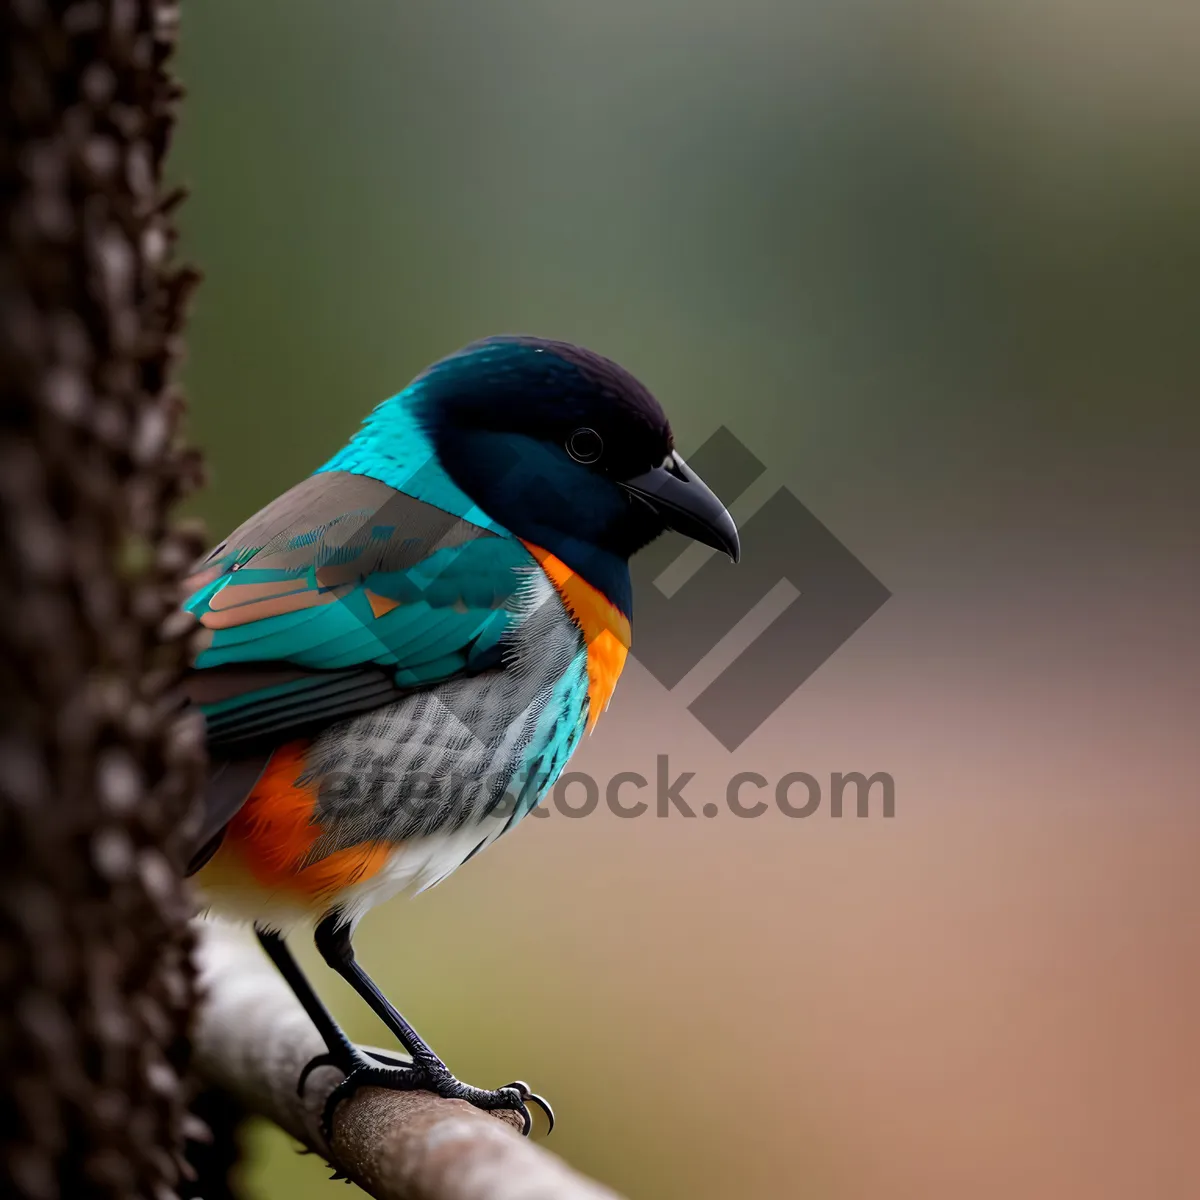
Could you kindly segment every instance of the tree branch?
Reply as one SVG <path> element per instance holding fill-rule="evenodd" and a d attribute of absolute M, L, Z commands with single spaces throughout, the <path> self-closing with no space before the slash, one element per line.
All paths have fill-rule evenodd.
<path fill-rule="evenodd" d="M 304 1065 L 325 1050 L 321 1039 L 292 994 L 248 936 L 211 922 L 200 927 L 201 1006 L 194 1037 L 195 1069 L 208 1081 L 232 1092 L 250 1109 L 267 1117 L 304 1144 L 317 1151 L 376 1200 L 616 1200 L 615 1193 L 575 1173 L 554 1156 L 520 1136 L 516 1113 L 486 1114 L 461 1101 L 443 1100 L 427 1092 L 403 1093 L 367 1087 L 339 1106 L 334 1121 L 332 1146 L 325 1145 L 318 1124 L 325 1099 L 342 1076 L 332 1066 L 313 1071 L 301 1098 L 295 1087 Z"/>

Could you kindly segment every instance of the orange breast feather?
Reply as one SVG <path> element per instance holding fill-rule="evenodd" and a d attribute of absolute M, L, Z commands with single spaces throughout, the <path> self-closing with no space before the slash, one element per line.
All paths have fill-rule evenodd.
<path fill-rule="evenodd" d="M 589 729 L 593 727 L 610 700 L 626 660 L 631 640 L 630 621 L 609 600 L 553 554 L 529 542 L 525 542 L 527 549 L 533 554 L 552 583 L 583 633 L 587 647 L 587 659 L 589 686 Z"/>
<path fill-rule="evenodd" d="M 341 891 L 374 875 L 384 864 L 395 847 L 384 843 L 366 843 L 336 851 L 312 862 L 310 854 L 322 831 L 315 821 L 316 783 L 297 783 L 304 770 L 305 741 L 289 743 L 275 752 L 243 807 L 231 821 L 217 855 L 198 877 L 203 889 L 206 876 L 224 880 L 231 872 L 248 873 L 261 888 L 286 891 L 306 900 L 326 902 Z"/>

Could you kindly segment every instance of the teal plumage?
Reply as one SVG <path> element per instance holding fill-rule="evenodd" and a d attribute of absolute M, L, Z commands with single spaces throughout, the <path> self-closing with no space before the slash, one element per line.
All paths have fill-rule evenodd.
<path fill-rule="evenodd" d="M 501 606 L 515 594 L 521 568 L 531 569 L 530 553 L 515 539 L 507 537 L 434 551 L 407 571 L 368 571 L 333 603 L 263 617 L 251 623 L 214 630 L 211 642 L 197 657 L 198 669 L 239 662 L 287 660 L 312 669 L 328 670 L 369 663 L 394 667 L 406 683 L 417 685 L 447 677 L 439 662 L 459 650 L 451 670 L 469 668 L 472 659 L 495 647 L 513 615 Z M 224 574 L 192 594 L 183 607 L 199 619 L 213 612 L 213 601 L 220 595 L 227 606 L 237 606 L 238 590 L 295 584 L 310 589 L 318 596 L 332 595 L 338 587 L 322 587 L 317 572 L 337 561 L 322 556 L 321 530 L 310 532 L 312 555 L 308 562 L 294 567 L 248 567 Z M 396 602 L 397 607 L 377 618 L 371 607 L 369 593 Z M 386 541 L 392 530 L 384 526 L 371 534 Z M 251 546 L 250 559 L 263 548 Z"/>
<path fill-rule="evenodd" d="M 481 527 L 511 539 L 512 534 L 485 512 L 457 486 L 438 462 L 429 436 L 420 418 L 419 406 L 423 398 L 422 379 L 418 379 L 402 392 L 382 402 L 366 417 L 361 428 L 346 446 L 321 467 L 318 472 L 343 471 L 376 479 L 404 493 Z"/>
<path fill-rule="evenodd" d="M 366 661 L 399 665 L 402 651 L 419 642 L 426 632 L 449 647 L 474 639 L 476 618 L 491 622 L 495 641 L 506 623 L 495 615 L 496 602 L 514 593 L 514 568 L 531 564 L 529 557 L 512 533 L 486 514 L 456 486 L 436 460 L 430 441 L 413 413 L 413 386 L 376 407 L 349 443 L 314 473 L 335 479 L 341 473 L 367 477 L 499 536 L 497 541 L 435 548 L 404 571 L 373 571 L 361 577 L 359 588 L 341 603 L 306 615 L 282 614 L 256 624 L 252 634 L 229 628 L 213 636 L 213 644 L 196 660 L 198 668 L 251 659 L 283 658 L 324 669 Z M 220 577 L 190 596 L 183 607 L 200 618 L 208 609 L 212 597 L 223 589 L 300 578 L 319 591 L 316 569 L 351 560 L 362 547 L 320 549 L 333 528 L 344 523 L 382 550 L 397 531 L 386 523 L 362 529 L 367 512 L 340 512 L 336 489 L 331 497 L 329 525 L 291 533 L 287 549 L 313 548 L 311 560 L 289 568 L 246 569 Z M 400 602 L 406 609 L 388 614 L 385 625 L 378 629 L 363 594 L 368 590 Z M 209 562 L 249 562 L 263 547 L 251 546 L 213 558 Z M 339 657 L 325 639 L 350 636 Z M 413 683 L 431 682 L 437 675 L 416 671 Z M 450 616 L 446 610 L 458 601 L 469 611 Z"/>
<path fill-rule="evenodd" d="M 262 943 L 287 976 L 347 1077 L 326 1108 L 363 1082 L 430 1089 L 488 1108 L 525 1107 L 534 1098 L 522 1084 L 487 1093 L 459 1082 L 370 983 L 350 951 L 350 933 L 363 911 L 399 890 L 434 884 L 523 818 L 547 794 L 610 695 L 630 644 L 629 556 L 670 526 L 737 556 L 737 535 L 727 512 L 674 451 L 670 426 L 650 392 L 616 364 L 574 346 L 527 338 L 501 338 L 475 344 L 437 364 L 372 411 L 349 443 L 306 479 L 247 521 L 195 568 L 184 607 L 203 628 L 188 693 L 204 717 L 213 765 L 193 862 L 212 902 L 258 922 Z M 412 1066 L 382 1068 L 351 1047 L 307 985 L 274 927 L 323 911 L 316 938 L 324 956 L 372 1005 L 412 1055 Z"/>

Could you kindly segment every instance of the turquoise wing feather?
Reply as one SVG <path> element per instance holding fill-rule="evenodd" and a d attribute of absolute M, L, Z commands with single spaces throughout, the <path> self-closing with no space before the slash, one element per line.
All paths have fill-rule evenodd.
<path fill-rule="evenodd" d="M 206 715 L 210 746 L 264 739 L 278 742 L 316 724 L 381 704 L 404 691 L 499 665 L 504 634 L 517 617 L 516 595 L 534 560 L 520 542 L 494 525 L 486 528 L 364 475 L 330 469 L 306 479 L 242 526 L 195 568 L 185 608 L 205 626 L 207 643 L 196 657 L 191 693 Z"/>

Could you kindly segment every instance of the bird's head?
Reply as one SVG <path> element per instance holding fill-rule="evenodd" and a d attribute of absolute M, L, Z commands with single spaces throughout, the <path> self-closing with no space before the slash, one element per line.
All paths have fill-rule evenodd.
<path fill-rule="evenodd" d="M 496 337 L 472 344 L 432 366 L 409 389 L 412 402 L 443 469 L 481 509 L 520 538 L 549 550 L 625 612 L 630 612 L 628 558 L 668 528 L 739 558 L 738 530 L 722 503 L 675 452 L 671 426 L 659 403 L 639 381 L 611 360 L 567 343 L 524 337 Z"/>

